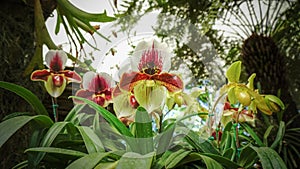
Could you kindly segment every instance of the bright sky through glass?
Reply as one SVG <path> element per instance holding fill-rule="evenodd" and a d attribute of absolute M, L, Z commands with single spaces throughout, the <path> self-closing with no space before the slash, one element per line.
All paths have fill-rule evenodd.
<path fill-rule="evenodd" d="M 113 76 L 122 62 L 127 58 L 129 54 L 133 49 L 131 45 L 136 45 L 140 40 L 153 38 L 154 32 L 151 27 L 155 24 L 157 14 L 152 13 L 147 15 L 140 20 L 137 25 L 143 25 L 141 26 L 137 26 L 133 31 L 135 36 L 128 37 L 125 33 L 117 32 L 117 37 L 113 36 L 112 32 L 121 29 L 117 26 L 118 27 L 114 26 L 115 22 L 109 23 L 100 23 L 100 28 L 99 32 L 110 39 L 111 42 L 106 41 L 98 35 L 94 34 L 94 38 L 91 37 L 89 33 L 83 33 L 88 41 L 97 47 L 100 51 L 96 51 L 86 44 L 84 44 L 84 51 L 88 57 L 85 59 L 90 59 L 89 55 L 92 53 L 93 57 L 93 61 L 92 66 L 99 72 L 107 72 Z M 114 12 L 109 0 L 89 0 L 85 1 L 77 0 L 70 0 L 74 5 L 83 10 L 93 13 L 102 13 L 105 9 L 109 16 L 113 16 Z M 54 16 L 48 19 L 46 23 L 48 29 L 51 36 L 56 44 L 61 45 L 65 51 L 70 51 L 70 48 L 68 40 L 62 25 L 60 31 L 56 36 L 54 32 L 56 21 L 56 12 L 53 12 Z M 114 56 L 110 49 L 115 50 Z M 45 48 L 45 53 L 49 50 Z M 75 52 L 73 45 L 73 48 L 72 52 Z M 119 0 L 118 3 L 122 3 Z M 71 62 L 68 63 L 71 65 Z"/>

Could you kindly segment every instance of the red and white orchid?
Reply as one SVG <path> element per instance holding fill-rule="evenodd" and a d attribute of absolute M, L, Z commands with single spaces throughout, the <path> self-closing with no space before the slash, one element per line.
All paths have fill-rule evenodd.
<path fill-rule="evenodd" d="M 85 98 L 95 102 L 96 103 L 101 106 L 104 107 L 108 106 L 109 102 L 110 104 L 112 100 L 112 92 L 114 84 L 115 84 L 111 77 L 106 73 L 103 72 L 99 73 L 91 72 L 91 71 L 84 74 L 83 79 L 82 87 L 83 89 L 78 90 L 76 94 L 76 96 Z M 76 103 L 80 104 L 84 102 L 74 99 L 75 103 Z"/>
<path fill-rule="evenodd" d="M 138 44 L 133 55 L 130 59 L 130 64 L 131 72 L 126 72 L 122 74 L 119 85 L 119 90 L 114 90 L 117 92 L 121 91 L 124 94 L 114 94 L 114 108 L 117 115 L 131 115 L 133 111 L 134 107 L 132 104 L 132 99 L 134 95 L 135 104 L 137 104 L 143 107 L 150 113 L 162 107 L 165 103 L 168 91 L 170 93 L 180 92 L 183 88 L 183 83 L 180 77 L 174 74 L 167 73 L 171 66 L 171 62 L 170 53 L 166 44 L 159 43 L 155 40 L 148 42 L 143 41 Z M 130 111 L 120 113 L 119 110 L 125 110 L 125 108 L 121 108 L 120 105 L 124 105 L 124 107 L 131 107 Z"/>
<path fill-rule="evenodd" d="M 60 96 L 63 92 L 65 88 L 67 83 L 74 82 L 79 83 L 81 82 L 81 78 L 76 72 L 68 70 L 64 70 L 67 59 L 67 56 L 65 52 L 61 50 L 49 50 L 45 57 L 46 66 L 50 69 L 38 70 L 34 71 L 31 75 L 31 80 L 36 81 L 43 81 L 45 85 L 45 87 L 47 91 L 52 97 L 56 98 Z"/>

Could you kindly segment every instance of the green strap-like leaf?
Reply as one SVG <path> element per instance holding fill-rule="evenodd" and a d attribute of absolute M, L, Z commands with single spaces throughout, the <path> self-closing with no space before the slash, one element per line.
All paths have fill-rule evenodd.
<path fill-rule="evenodd" d="M 252 129 L 247 123 L 240 123 L 242 126 L 250 135 L 255 141 L 257 145 L 263 147 L 261 146 L 265 146 L 261 140 Z"/>
<path fill-rule="evenodd" d="M 73 96 L 69 97 L 71 98 L 75 98 L 79 100 L 83 101 L 87 104 L 94 109 L 103 116 L 104 119 L 108 121 L 108 123 L 117 129 L 120 133 L 121 134 L 126 136 L 133 137 L 133 136 L 128 129 L 118 118 L 108 111 L 102 107 L 92 101 L 89 100 L 84 98 Z"/>
<path fill-rule="evenodd" d="M 201 157 L 206 165 L 207 169 L 223 169 L 222 165 L 210 157 L 204 155 L 200 155 L 198 156 L 202 156 Z"/>
<path fill-rule="evenodd" d="M 102 162 L 97 165 L 94 169 L 115 169 L 116 168 L 119 161 L 115 161 L 113 162 Z"/>
<path fill-rule="evenodd" d="M 43 138 L 42 142 L 41 143 L 40 147 L 50 147 L 54 140 L 58 135 L 60 133 L 65 129 L 65 126 L 69 124 L 72 125 L 71 123 L 67 122 L 55 122 L 48 131 Z M 33 164 L 31 165 L 38 166 L 40 162 L 44 157 L 46 153 L 44 152 L 39 152 L 34 159 L 34 161 L 28 161 Z"/>
<path fill-rule="evenodd" d="M 271 169 L 287 169 L 287 168 L 284 162 L 281 158 L 277 153 L 276 151 L 271 148 L 267 147 L 256 147 L 252 146 L 251 148 L 256 151 L 259 158 L 261 162 L 262 166 L 262 168 Z"/>
<path fill-rule="evenodd" d="M 66 10 L 68 10 L 72 15 L 73 16 L 79 19 L 87 19 L 91 22 L 110 22 L 115 20 L 117 18 L 107 16 L 106 12 L 94 14 L 83 11 L 76 7 L 67 0 L 57 0 L 59 6 Z"/>
<path fill-rule="evenodd" d="M 104 152 L 104 148 L 102 143 L 98 136 L 96 135 L 92 129 L 86 126 L 77 126 L 78 129 L 83 139 L 88 152 L 90 154 L 98 152 Z"/>
<path fill-rule="evenodd" d="M 173 168 L 179 164 L 180 163 L 182 163 L 182 160 L 186 157 L 192 152 L 184 149 L 179 149 L 179 150 L 173 153 L 166 159 L 165 164 L 166 168 Z"/>
<path fill-rule="evenodd" d="M 285 123 L 284 121 L 280 121 L 278 131 L 276 137 L 274 141 L 270 147 L 274 149 L 275 149 L 282 140 L 284 136 L 285 132 Z"/>
<path fill-rule="evenodd" d="M 97 113 L 96 113 L 93 120 L 93 125 L 92 126 L 94 131 L 100 131 L 101 130 L 100 125 L 99 116 L 101 116 Z"/>
<path fill-rule="evenodd" d="M 68 166 L 67 165 L 66 169 L 92 169 L 105 157 L 111 153 L 109 152 L 103 153 L 97 152 L 99 153 L 95 153 L 87 155 L 73 162 Z"/>
<path fill-rule="evenodd" d="M 0 81 L 0 87 L 15 93 L 24 99 L 29 103 L 36 113 L 42 115 L 47 115 L 48 117 L 48 113 L 46 109 L 42 103 L 40 102 L 39 98 L 30 91 L 27 89 L 21 86 L 15 84 L 2 81 Z"/>
<path fill-rule="evenodd" d="M 203 160 L 205 164 L 207 169 L 223 169 L 223 166 L 221 164 L 210 157 L 207 156 L 200 153 L 198 153 L 192 152 L 194 153 L 190 153 L 190 155 L 184 160 L 187 160 L 191 162 L 194 161 L 198 161 Z"/>
<path fill-rule="evenodd" d="M 39 124 L 45 127 L 50 127 L 53 123 L 53 121 L 47 116 L 42 115 L 38 115 L 36 116 L 20 116 L 9 119 L 0 123 L 0 147 L 2 147 L 2 146 L 14 133 L 32 120 L 35 120 Z"/>
<path fill-rule="evenodd" d="M 225 168 L 236 169 L 241 167 L 236 163 L 227 158 L 223 157 L 219 155 L 208 153 L 201 153 L 201 154 L 211 158 L 213 159 L 224 166 Z"/>
<path fill-rule="evenodd" d="M 136 153 L 132 152 L 128 152 L 124 154 L 119 161 L 118 166 L 117 165 L 116 169 L 135 169 L 140 168 L 147 169 L 151 169 L 152 162 L 154 155 L 154 153 L 150 153 L 145 155 L 143 155 Z"/>
<path fill-rule="evenodd" d="M 64 121 L 67 122 L 74 122 L 77 117 L 77 114 L 83 109 L 84 105 L 82 105 L 78 104 L 74 106 L 65 118 Z"/>
<path fill-rule="evenodd" d="M 274 127 L 273 125 L 270 125 L 265 132 L 263 138 L 263 142 L 267 147 L 268 145 L 268 137 L 270 134 L 270 133 Z"/>
<path fill-rule="evenodd" d="M 153 136 L 152 129 L 152 122 L 151 118 L 148 113 L 144 108 L 140 107 L 139 106 L 136 112 L 135 120 L 135 124 L 137 129 L 136 130 L 135 137 L 138 138 L 146 138 L 151 137 Z"/>
<path fill-rule="evenodd" d="M 135 118 L 135 124 L 134 122 L 135 128 L 135 132 L 136 142 L 139 150 L 141 151 L 137 152 L 143 155 L 154 151 L 153 141 L 152 122 L 151 118 L 148 113 L 144 108 L 140 107 L 138 107 Z"/>
<path fill-rule="evenodd" d="M 173 152 L 172 152 L 168 150 L 162 154 L 163 155 L 158 158 L 156 158 L 156 161 L 152 164 L 155 164 L 151 167 L 155 169 L 160 169 L 164 168 L 166 161 L 168 158 Z"/>
<path fill-rule="evenodd" d="M 59 10 L 57 10 L 57 19 L 55 29 L 55 34 L 57 35 L 59 33 L 60 29 L 60 25 L 62 22 L 62 17 L 59 12 Z"/>
<path fill-rule="evenodd" d="M 161 154 L 165 152 L 169 149 L 172 142 L 173 135 L 175 130 L 175 125 L 176 127 L 175 123 L 169 125 L 168 129 L 164 130 L 165 131 L 161 133 L 155 138 L 157 145 L 156 153 L 159 154 Z"/>
<path fill-rule="evenodd" d="M 249 168 L 249 167 L 253 166 L 254 163 L 256 158 L 257 158 L 257 154 L 253 149 L 248 146 L 247 146 L 241 150 L 240 158 L 238 160 L 238 164 L 245 168 Z"/>
<path fill-rule="evenodd" d="M 223 152 L 223 157 L 230 159 L 234 159 L 236 155 L 236 151 L 235 148 L 230 148 L 232 147 L 225 149 Z M 232 141 L 233 140 L 230 140 L 230 144 Z"/>
<path fill-rule="evenodd" d="M 198 151 L 201 152 L 216 154 L 219 154 L 220 156 L 220 152 L 209 142 L 208 141 L 201 138 L 200 138 L 198 134 L 191 130 L 190 130 L 188 134 L 187 134 L 185 138 L 190 145 Z"/>
<path fill-rule="evenodd" d="M 60 148 L 50 147 L 37 147 L 35 148 L 30 148 L 25 150 L 25 152 L 31 152 L 29 151 L 38 152 L 43 152 L 48 153 L 61 154 L 73 156 L 78 157 L 82 157 L 88 154 L 82 152 L 73 150 Z"/>
<path fill-rule="evenodd" d="M 23 161 L 13 167 L 12 169 L 19 169 L 28 168 L 28 161 L 26 160 L 27 161 Z"/>
<path fill-rule="evenodd" d="M 68 122 L 57 122 L 53 124 L 44 137 L 41 144 L 42 147 L 46 147 L 51 146 L 52 143 L 57 136 L 57 135 L 63 131 L 64 131 L 65 127 L 65 126 L 69 124 Z"/>

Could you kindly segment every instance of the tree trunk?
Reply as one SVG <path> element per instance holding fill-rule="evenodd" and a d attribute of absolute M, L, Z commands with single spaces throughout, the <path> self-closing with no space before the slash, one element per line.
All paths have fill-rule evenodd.
<path fill-rule="evenodd" d="M 0 45 L 1 43 L 0 56 L 1 61 L 0 64 L 0 81 L 5 81 L 20 85 L 30 90 L 34 93 L 42 100 L 47 93 L 39 91 L 43 90 L 41 83 L 35 83 L 31 81 L 29 76 L 25 77 L 23 76 L 23 72 L 30 61 L 34 54 L 34 10 L 32 1 L 27 1 L 27 3 L 21 0 L 6 0 L 0 2 Z M 30 134 L 30 127 L 26 127 L 19 131 L 6 143 L 0 148 L 0 168 L 11 168 L 26 158 L 24 151 L 27 147 Z M 5 116 L 14 112 L 32 112 L 31 107 L 20 97 L 12 93 L 2 89 L 0 89 L 0 120 L 2 121 Z M 51 12 L 55 9 L 55 0 L 42 0 L 44 12 L 45 16 L 49 16 Z"/>

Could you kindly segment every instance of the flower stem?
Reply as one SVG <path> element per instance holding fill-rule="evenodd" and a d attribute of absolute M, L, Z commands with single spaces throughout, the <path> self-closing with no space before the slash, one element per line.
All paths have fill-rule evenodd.
<path fill-rule="evenodd" d="M 220 121 L 216 129 L 216 133 L 217 145 L 218 150 L 220 147 L 220 141 L 222 140 L 219 139 L 220 135 L 219 137 L 220 132 L 219 134 L 221 128 L 221 124 Z"/>
<path fill-rule="evenodd" d="M 56 122 L 58 122 L 58 108 L 57 99 L 54 97 L 52 97 L 52 103 L 53 113 L 55 121 Z"/>
<path fill-rule="evenodd" d="M 234 125 L 235 129 L 235 136 L 236 142 L 237 154 L 238 158 L 240 154 L 240 149 L 239 134 L 239 128 L 238 126 L 239 122 L 239 118 L 240 114 L 243 109 L 244 108 L 242 104 L 241 103 L 238 110 L 238 114 L 235 120 L 236 121 Z"/>
<path fill-rule="evenodd" d="M 159 128 L 158 133 L 161 133 L 162 131 L 162 127 L 163 117 L 163 113 L 161 113 L 159 117 Z"/>
<path fill-rule="evenodd" d="M 212 134 L 212 126 L 214 123 L 214 122 L 213 118 L 217 118 L 212 116 L 214 116 L 214 114 L 215 110 L 217 106 L 217 105 L 225 95 L 227 93 L 224 93 L 220 95 L 217 99 L 212 108 L 211 113 L 208 114 L 209 118 L 208 116 L 208 120 L 209 132 L 208 130 L 210 137 Z"/>
<path fill-rule="evenodd" d="M 237 149 L 241 147 L 240 146 L 238 134 L 239 130 L 238 127 L 238 123 L 236 123 L 235 129 L 236 141 L 236 145 Z"/>

